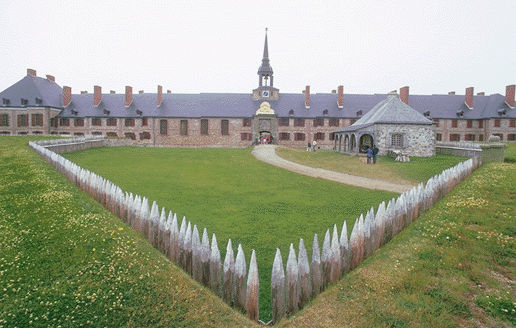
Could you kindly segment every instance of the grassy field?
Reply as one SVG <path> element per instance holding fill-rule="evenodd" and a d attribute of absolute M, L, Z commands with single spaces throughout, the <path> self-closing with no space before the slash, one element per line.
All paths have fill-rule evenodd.
<path fill-rule="evenodd" d="M 217 327 L 242 327 L 253 325 L 192 280 L 149 246 L 147 242 L 85 194 L 75 188 L 25 146 L 29 137 L 0 137 L 0 327 L 47 326 L 117 326 L 140 327 L 158 326 Z M 516 325 L 516 300 L 514 283 L 516 272 L 516 188 L 510 182 L 516 180 L 516 147 L 511 144 L 507 150 L 505 164 L 492 163 L 479 169 L 461 185 L 392 241 L 312 302 L 310 306 L 279 325 L 287 327 L 453 327 L 457 326 L 508 327 Z"/>
<path fill-rule="evenodd" d="M 367 190 L 295 174 L 255 160 L 248 149 L 179 149 L 118 147 L 114 148 L 100 148 L 65 154 L 67 158 L 115 182 L 122 188 L 145 196 L 170 209 L 201 227 L 207 227 L 210 234 L 215 233 L 224 257 L 227 240 L 231 237 L 235 249 L 239 242 L 243 245 L 248 264 L 252 248 L 256 250 L 260 277 L 260 317 L 266 322 L 270 317 L 270 276 L 276 247 L 280 247 L 286 264 L 288 248 L 291 242 L 297 245 L 299 238 L 304 238 L 307 248 L 311 250 L 314 232 L 319 234 L 321 244 L 326 230 L 337 223 L 340 231 L 344 219 L 348 221 L 348 232 L 357 217 L 382 201 L 395 197 L 393 193 Z"/>
<path fill-rule="evenodd" d="M 516 326 L 516 188 L 513 183 L 516 179 L 516 164 L 492 163 L 482 167 L 435 206 L 353 271 L 313 301 L 310 307 L 280 324 L 285 327 L 512 327 Z"/>
<path fill-rule="evenodd" d="M 83 327 L 211 327 L 254 326 L 250 321 L 227 306 L 218 298 L 195 282 L 149 245 L 147 241 L 107 211 L 99 204 L 76 188 L 25 145 L 35 137 L 0 137 L 0 327 Z"/>
<path fill-rule="evenodd" d="M 288 160 L 300 163 L 309 166 L 347 173 L 353 175 L 377 179 L 402 184 L 415 185 L 419 182 L 425 182 L 431 177 L 441 172 L 445 169 L 465 160 L 465 158 L 439 154 L 430 158 L 422 158 L 412 157 L 410 162 L 403 163 L 394 161 L 391 157 L 383 156 L 379 156 L 376 165 L 367 165 L 360 161 L 358 157 L 334 152 L 335 151 L 323 150 L 315 152 L 308 152 L 304 150 L 282 147 L 276 149 L 278 155 Z"/>
<path fill-rule="evenodd" d="M 505 158 L 505 162 L 512 163 L 516 163 L 516 142 L 511 142 L 513 143 L 506 143 L 507 147 L 506 146 L 504 156 Z"/>

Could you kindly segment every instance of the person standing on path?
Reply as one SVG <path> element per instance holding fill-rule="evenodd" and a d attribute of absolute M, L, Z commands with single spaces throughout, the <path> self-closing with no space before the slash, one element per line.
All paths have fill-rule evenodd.
<path fill-rule="evenodd" d="M 311 149 L 311 142 L 309 141 L 308 140 L 307 147 L 306 151 L 310 151 Z"/>
<path fill-rule="evenodd" d="M 376 145 L 373 145 L 372 153 L 373 159 L 373 164 L 376 164 L 377 156 L 377 155 L 379 151 L 379 150 Z"/>
<path fill-rule="evenodd" d="M 314 139 L 312 143 L 314 153 L 315 152 L 316 152 L 317 147 L 317 143 L 315 139 Z"/>
<path fill-rule="evenodd" d="M 367 158 L 367 164 L 371 164 L 371 159 L 373 155 L 373 153 L 370 147 L 368 146 L 366 150 Z"/>

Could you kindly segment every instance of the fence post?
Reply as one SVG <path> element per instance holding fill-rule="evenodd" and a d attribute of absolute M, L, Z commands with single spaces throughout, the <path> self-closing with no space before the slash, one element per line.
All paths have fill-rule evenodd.
<path fill-rule="evenodd" d="M 281 253 L 278 247 L 276 253 L 274 260 L 271 277 L 271 291 L 272 313 L 272 319 L 273 323 L 278 323 L 285 314 L 285 276 L 281 254 Z"/>
<path fill-rule="evenodd" d="M 291 242 L 287 265 L 286 283 L 287 287 L 287 313 L 290 315 L 296 313 L 299 309 L 299 294 L 298 271 L 298 266 L 297 262 L 294 248 Z"/>
<path fill-rule="evenodd" d="M 174 213 L 171 228 L 171 232 L 170 249 L 169 253 L 170 259 L 175 263 L 179 262 L 178 261 L 178 253 L 179 233 L 177 219 L 177 215 L 175 214 Z"/>
<path fill-rule="evenodd" d="M 201 252 L 202 252 L 200 239 L 198 230 L 197 225 L 194 225 L 192 236 L 192 275 L 195 280 L 202 283 L 202 273 L 201 256 Z"/>
<path fill-rule="evenodd" d="M 235 268 L 234 256 L 233 252 L 231 239 L 229 239 L 227 246 L 223 269 L 223 298 L 225 302 L 231 306 L 233 305 L 233 280 Z"/>
<path fill-rule="evenodd" d="M 210 267 L 210 262 L 209 260 L 211 251 L 209 239 L 207 231 L 206 227 L 205 229 L 204 227 L 203 232 L 201 244 L 201 265 L 202 269 L 201 274 L 202 274 L 202 278 L 201 280 L 203 285 L 209 287 Z"/>
<path fill-rule="evenodd" d="M 310 268 L 307 256 L 307 254 L 303 239 L 300 239 L 299 244 L 298 267 L 299 284 L 300 288 L 299 303 L 299 307 L 303 308 L 305 304 L 309 302 L 312 294 L 312 290 L 310 272 Z"/>
<path fill-rule="evenodd" d="M 347 229 L 347 224 L 346 219 L 343 223 L 339 244 L 340 244 L 341 260 L 341 275 L 342 275 L 348 272 L 350 263 L 349 264 L 350 259 L 349 254 L 349 247 Z"/>
<path fill-rule="evenodd" d="M 338 233 L 336 225 L 334 223 L 333 235 L 332 233 L 331 250 L 331 256 L 330 279 L 330 284 L 338 280 L 340 276 L 341 270 L 341 260 L 340 247 Z"/>
<path fill-rule="evenodd" d="M 178 238 L 178 247 L 177 264 L 182 267 L 184 268 L 183 264 L 184 262 L 184 239 L 186 231 L 186 219 L 184 215 L 182 221 L 180 228 Z"/>
<path fill-rule="evenodd" d="M 186 231 L 185 233 L 183 250 L 184 248 L 184 261 L 183 266 L 184 264 L 184 269 L 188 274 L 192 275 L 192 229 L 191 224 L 192 223 L 188 222 Z"/>
<path fill-rule="evenodd" d="M 322 250 L 321 263 L 322 261 L 322 289 L 326 288 L 330 280 L 331 264 L 331 253 L 330 236 L 329 229 L 327 229 L 323 243 Z"/>
<path fill-rule="evenodd" d="M 259 283 L 258 270 L 255 251 L 253 248 L 252 252 L 249 269 L 247 284 L 246 303 L 246 312 L 249 319 L 254 321 L 258 321 L 259 317 Z"/>
<path fill-rule="evenodd" d="M 314 297 L 321 292 L 322 288 L 322 282 L 320 252 L 318 241 L 318 237 L 316 233 L 314 236 L 312 250 L 311 273 L 312 271 L 312 292 Z"/>
<path fill-rule="evenodd" d="M 221 295 L 220 289 L 221 287 L 221 260 L 220 253 L 217 242 L 216 235 L 214 234 L 212 235 L 211 252 L 209 264 L 210 270 L 210 274 L 209 278 L 210 282 L 210 287 L 214 293 L 220 297 Z"/>
<path fill-rule="evenodd" d="M 235 297 L 235 306 L 242 311 L 245 311 L 246 291 L 246 279 L 245 281 L 246 273 L 246 262 L 244 253 L 241 244 L 239 244 L 235 263 L 235 272 L 234 283 L 235 289 L 234 293 Z"/>

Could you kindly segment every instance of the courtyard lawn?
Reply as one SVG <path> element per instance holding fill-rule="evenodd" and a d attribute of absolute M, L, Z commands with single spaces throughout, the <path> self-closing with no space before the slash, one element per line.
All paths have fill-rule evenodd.
<path fill-rule="evenodd" d="M 271 318 L 270 305 L 270 278 L 275 250 L 280 247 L 285 264 L 290 243 L 298 244 L 299 238 L 303 238 L 311 256 L 313 234 L 317 232 L 321 245 L 326 230 L 337 224 L 340 232 L 344 219 L 348 224 L 348 232 L 357 217 L 382 201 L 395 197 L 393 193 L 367 190 L 300 175 L 257 161 L 250 153 L 251 149 L 192 149 L 103 147 L 63 155 L 81 166 L 91 170 L 114 182 L 124 189 L 145 196 L 179 215 L 183 216 L 201 228 L 207 227 L 209 233 L 216 233 L 220 248 L 224 257 L 227 240 L 231 237 L 235 251 L 239 242 L 243 245 L 248 264 L 252 248 L 256 250 L 260 277 L 260 318 L 266 322 Z"/>
<path fill-rule="evenodd" d="M 516 142 L 509 142 L 511 143 L 506 143 L 507 147 L 506 146 L 504 154 L 505 160 L 505 162 L 512 163 L 516 163 Z"/>
<path fill-rule="evenodd" d="M 147 241 L 116 217 L 112 215 L 94 200 L 71 184 L 27 146 L 29 140 L 42 139 L 35 137 L 0 137 L 0 327 L 173 327 L 228 327 L 255 326 L 185 274 L 150 246 Z"/>
<path fill-rule="evenodd" d="M 352 272 L 344 277 L 312 302 L 311 306 L 279 325 L 286 327 L 493 327 L 516 327 L 516 186 L 516 163 L 490 163 L 480 168 L 432 208 Z"/>
<path fill-rule="evenodd" d="M 445 169 L 453 166 L 462 161 L 466 160 L 466 158 L 439 154 L 429 158 L 425 158 L 411 157 L 410 162 L 396 162 L 393 158 L 386 156 L 379 156 L 376 165 L 366 165 L 356 156 L 347 155 L 328 150 L 320 150 L 316 152 L 308 152 L 303 149 L 298 149 L 282 147 L 278 147 L 276 151 L 278 155 L 285 159 L 312 167 L 320 168 L 370 178 L 402 184 L 415 185 L 420 182 L 425 182 L 431 177 L 441 172 Z"/>

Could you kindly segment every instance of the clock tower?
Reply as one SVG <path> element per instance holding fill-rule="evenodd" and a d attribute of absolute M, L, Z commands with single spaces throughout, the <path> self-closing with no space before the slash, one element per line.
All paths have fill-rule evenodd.
<path fill-rule="evenodd" d="M 268 48 L 267 31 L 266 27 L 265 41 L 262 61 L 261 65 L 258 70 L 259 80 L 259 87 L 253 90 L 253 100 L 277 100 L 279 97 L 279 89 L 273 87 L 273 70 L 269 63 Z"/>

